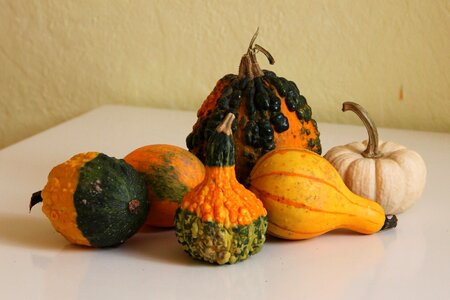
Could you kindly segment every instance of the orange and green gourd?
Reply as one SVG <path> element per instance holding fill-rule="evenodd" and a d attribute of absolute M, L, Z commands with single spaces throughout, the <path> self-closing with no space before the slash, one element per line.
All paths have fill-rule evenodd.
<path fill-rule="evenodd" d="M 247 52 L 241 59 L 238 75 L 230 74 L 219 80 L 211 93 L 203 103 L 197 113 L 198 118 L 186 140 L 188 149 L 204 162 L 206 158 L 206 145 L 209 138 L 226 115 L 230 112 L 236 115 L 237 121 L 233 129 L 233 134 L 236 147 L 236 176 L 241 183 L 246 184 L 251 170 L 259 157 L 279 146 L 290 146 L 308 149 L 321 155 L 321 145 L 316 122 L 312 117 L 311 107 L 294 82 L 278 76 L 273 72 L 261 69 L 256 59 L 256 52 L 261 52 L 266 55 L 270 63 L 275 63 L 269 52 L 257 44 L 253 45 L 259 31 L 257 31 L 251 41 Z"/>
<path fill-rule="evenodd" d="M 107 247 L 119 245 L 136 233 L 145 221 L 149 207 L 146 195 L 146 189 L 144 179 L 128 164 L 124 160 L 111 157 L 101 153 L 93 152 L 79 153 L 65 162 L 53 168 L 48 176 L 48 181 L 43 190 L 33 194 L 30 204 L 30 209 L 38 203 L 43 202 L 42 210 L 49 219 L 55 229 L 73 244 L 95 247 Z"/>
<path fill-rule="evenodd" d="M 260 251 L 264 243 L 268 222 L 266 217 L 267 213 L 262 203 L 256 196 L 237 181 L 235 174 L 235 148 L 231 128 L 235 116 L 230 113 L 212 134 L 208 142 L 206 157 L 206 172 L 204 180 L 196 187 L 186 194 L 175 217 L 176 236 L 183 249 L 194 258 L 216 264 L 230 264 L 247 259 L 251 255 Z"/>
<path fill-rule="evenodd" d="M 144 177 L 147 187 L 148 200 L 151 208 L 146 221 L 147 225 L 159 227 L 173 227 L 175 212 L 182 200 L 184 195 L 203 180 L 205 171 L 202 162 L 194 155 L 190 152 L 175 145 L 157 144 L 140 147 L 128 154 L 124 159 L 127 162 Z"/>

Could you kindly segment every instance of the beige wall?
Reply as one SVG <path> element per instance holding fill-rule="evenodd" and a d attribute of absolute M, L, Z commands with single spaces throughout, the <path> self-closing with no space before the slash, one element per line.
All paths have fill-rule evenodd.
<path fill-rule="evenodd" d="M 260 64 L 297 83 L 312 107 L 314 117 L 320 122 L 358 122 L 356 117 L 340 111 L 342 101 L 350 100 L 359 102 L 370 112 L 379 126 L 450 132 L 450 0 L 422 1 L 385 0 L 276 1 L 175 1 L 93 0 L 87 1 L 51 0 L 0 0 L 0 148 L 5 146 L 101 105 L 114 103 L 188 110 L 196 110 L 219 78 L 228 73 L 235 73 L 241 56 L 256 28 L 261 27 L 257 42 L 269 50 L 277 60 L 275 66 L 269 66 L 263 55 L 259 56 Z"/>

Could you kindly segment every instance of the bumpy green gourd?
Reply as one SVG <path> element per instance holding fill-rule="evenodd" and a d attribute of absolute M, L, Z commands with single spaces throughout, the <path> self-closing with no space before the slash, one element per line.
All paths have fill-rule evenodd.
<path fill-rule="evenodd" d="M 188 149 L 204 163 L 206 156 L 206 145 L 209 138 L 226 115 L 230 112 L 236 115 L 237 121 L 233 127 L 233 134 L 236 147 L 236 176 L 241 183 L 246 184 L 251 170 L 259 158 L 266 153 L 278 147 L 291 146 L 308 149 L 321 155 L 320 135 L 316 122 L 312 117 L 312 111 L 305 97 L 294 82 L 285 78 L 278 76 L 273 72 L 261 69 L 256 59 L 256 53 L 261 52 L 267 56 L 270 63 L 274 63 L 273 57 L 262 47 L 254 43 L 257 33 L 256 33 L 249 45 L 247 53 L 242 56 L 238 74 L 229 74 L 220 79 L 213 90 L 196 113 L 198 118 L 186 140 Z"/>
<path fill-rule="evenodd" d="M 235 146 L 231 135 L 231 131 L 234 115 L 230 113 L 212 135 L 208 143 L 206 161 L 206 172 L 204 180 L 184 197 L 180 207 L 176 213 L 175 222 L 177 238 L 183 249 L 196 259 L 218 264 L 229 264 L 244 260 L 250 256 L 260 251 L 265 241 L 265 235 L 268 223 L 265 210 L 261 202 L 256 196 L 237 181 L 235 174 L 234 162 Z"/>

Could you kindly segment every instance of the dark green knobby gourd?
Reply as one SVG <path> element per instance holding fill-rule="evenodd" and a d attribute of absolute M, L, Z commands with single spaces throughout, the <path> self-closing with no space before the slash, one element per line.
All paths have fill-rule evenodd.
<path fill-rule="evenodd" d="M 206 157 L 206 144 L 215 129 L 229 112 L 236 114 L 237 120 L 233 127 L 233 133 L 236 146 L 236 171 L 238 180 L 242 183 L 246 183 L 250 172 L 259 157 L 271 150 L 283 146 L 292 146 L 309 149 L 319 154 L 321 153 L 321 145 L 316 122 L 312 117 L 311 108 L 294 82 L 278 76 L 273 72 L 261 69 L 256 59 L 256 52 L 261 52 L 267 56 L 270 63 L 274 64 L 274 59 L 265 49 L 258 45 L 253 45 L 256 38 L 258 31 L 250 43 L 247 53 L 242 57 L 238 75 L 229 74 L 220 79 L 212 92 L 203 103 L 197 113 L 198 119 L 186 140 L 188 149 L 204 162 Z"/>

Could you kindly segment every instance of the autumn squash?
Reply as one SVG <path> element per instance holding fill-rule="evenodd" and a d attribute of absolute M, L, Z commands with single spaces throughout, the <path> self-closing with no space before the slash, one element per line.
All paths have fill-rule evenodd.
<path fill-rule="evenodd" d="M 218 264 L 230 264 L 247 259 L 251 255 L 259 252 L 265 241 L 265 235 L 267 227 L 267 214 L 260 200 L 251 192 L 238 182 L 235 176 L 235 148 L 231 128 L 234 117 L 230 112 L 208 141 L 206 157 L 206 172 L 204 180 L 196 187 L 186 194 L 175 216 L 176 234 L 178 241 L 186 252 L 196 259 Z"/>
<path fill-rule="evenodd" d="M 55 229 L 69 241 L 75 244 L 96 247 L 106 247 L 119 245 L 136 233 L 144 223 L 148 212 L 148 205 L 144 180 L 132 167 L 123 160 L 114 158 L 101 153 L 92 152 L 78 154 L 52 169 L 48 176 L 48 181 L 43 190 L 33 194 L 30 204 L 30 209 L 38 203 L 43 202 L 42 210 Z"/>
<path fill-rule="evenodd" d="M 382 206 L 387 214 L 399 214 L 411 207 L 420 197 L 424 189 L 426 181 L 426 166 L 424 161 L 418 153 L 394 142 L 379 140 L 376 126 L 369 114 L 362 106 L 353 102 L 343 102 L 343 111 L 353 111 L 358 115 L 366 127 L 368 134 L 368 141 L 356 142 L 331 148 L 324 156 L 338 171 L 348 188 L 355 193 L 363 197 L 374 200 Z"/>
<path fill-rule="evenodd" d="M 185 194 L 202 181 L 204 177 L 204 167 L 200 160 L 194 155 L 188 151 L 177 146 L 161 144 L 142 146 L 128 154 L 124 159 L 128 163 L 136 169 L 144 177 L 147 187 L 147 193 L 149 202 L 151 208 L 147 217 L 146 224 L 159 227 L 173 227 L 175 212 Z"/>
<path fill-rule="evenodd" d="M 311 107 L 294 82 L 278 76 L 273 71 L 261 70 L 256 59 L 256 53 L 261 52 L 267 56 L 272 65 L 274 60 L 267 50 L 254 43 L 258 33 L 257 31 L 251 41 L 246 54 L 241 58 L 238 75 L 230 74 L 220 79 L 213 90 L 196 113 L 198 118 L 186 140 L 188 149 L 204 162 L 206 158 L 206 145 L 209 138 L 227 114 L 231 112 L 236 115 L 237 121 L 233 129 L 236 152 L 236 175 L 240 183 L 246 184 L 249 173 L 259 157 L 271 150 L 281 146 L 293 146 L 311 150 L 321 154 L 321 145 L 316 122 L 312 117 Z"/>
<path fill-rule="evenodd" d="M 384 229 L 395 227 L 398 219 L 394 216 L 387 217 L 382 207 L 375 202 L 361 197 L 353 193 L 348 189 L 335 169 L 326 159 L 315 153 L 308 150 L 290 147 L 276 149 L 264 155 L 257 163 L 251 173 L 250 180 L 250 189 L 260 198 L 268 212 L 268 233 L 277 237 L 294 240 L 316 237 L 334 229 L 343 228 L 365 234 L 371 234 Z"/>

